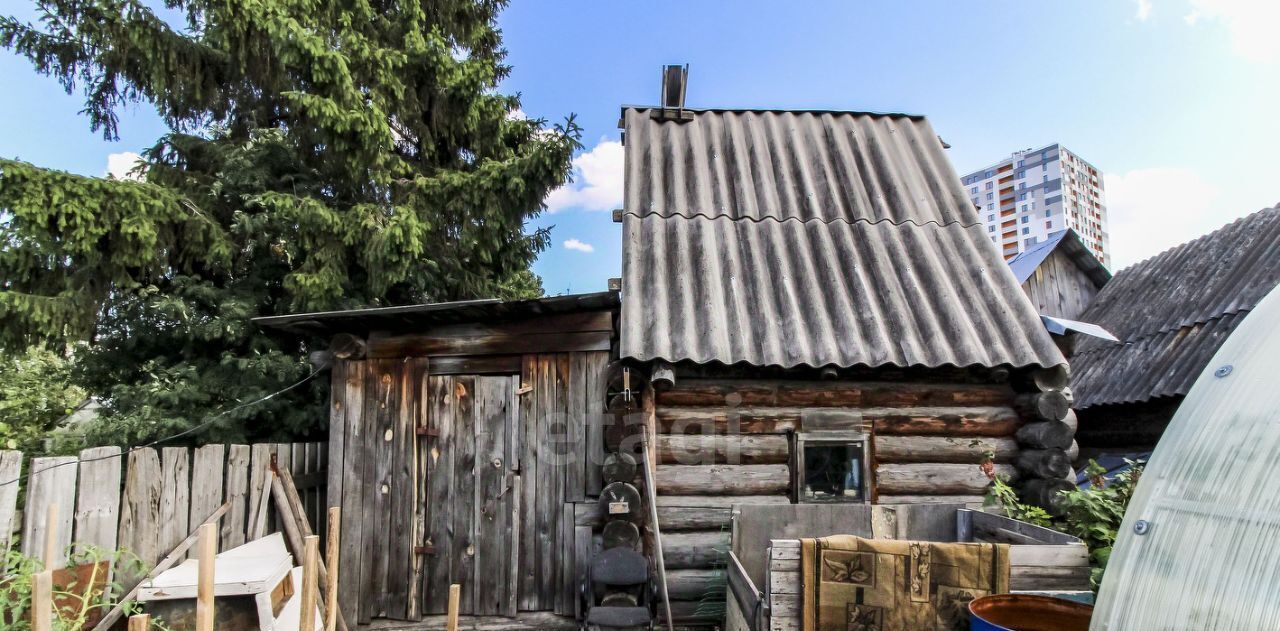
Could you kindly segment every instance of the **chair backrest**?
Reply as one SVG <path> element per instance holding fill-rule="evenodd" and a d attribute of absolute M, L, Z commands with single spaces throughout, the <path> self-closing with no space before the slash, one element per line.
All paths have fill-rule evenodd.
<path fill-rule="evenodd" d="M 624 547 L 616 547 L 603 551 L 592 559 L 590 569 L 593 584 L 616 587 L 640 585 L 647 583 L 649 579 L 649 566 L 646 558 L 635 550 Z"/>

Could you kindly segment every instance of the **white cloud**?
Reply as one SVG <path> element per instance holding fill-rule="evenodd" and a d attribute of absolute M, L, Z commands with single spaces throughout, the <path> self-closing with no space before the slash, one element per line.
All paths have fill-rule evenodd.
<path fill-rule="evenodd" d="M 142 179 L 140 175 L 131 172 L 142 160 L 140 155 L 134 152 L 125 152 L 110 154 L 107 158 L 107 166 L 104 175 L 110 176 L 119 179 L 125 179 L 139 181 Z"/>
<path fill-rule="evenodd" d="M 1152 8 L 1151 0 L 1136 0 L 1136 18 L 1141 21 L 1146 21 L 1150 16 Z"/>
<path fill-rule="evenodd" d="M 586 253 L 591 253 L 595 251 L 594 246 L 590 244 L 576 239 L 572 238 L 565 241 L 563 244 L 566 249 L 579 251 Z"/>
<path fill-rule="evenodd" d="M 1280 30 L 1280 3 L 1273 0 L 1190 0 L 1191 10 L 1183 17 L 1188 25 L 1195 26 L 1203 22 L 1218 21 L 1225 25 L 1230 34 L 1233 50 L 1239 56 L 1252 61 L 1268 63 L 1280 61 L 1280 39 L 1277 35 Z"/>
<path fill-rule="evenodd" d="M 1110 173 L 1105 175 L 1105 191 L 1111 240 L 1112 270 L 1118 270 L 1212 231 L 1237 217 L 1239 209 L 1223 210 L 1219 190 L 1190 168 L 1160 167 L 1135 170 L 1120 174 Z"/>
<path fill-rule="evenodd" d="M 546 199 L 548 210 L 553 213 L 572 208 L 580 208 L 588 210 L 610 210 L 621 206 L 623 197 L 624 165 L 624 150 L 621 142 L 602 139 L 594 148 L 573 160 L 573 181 L 551 192 Z"/>

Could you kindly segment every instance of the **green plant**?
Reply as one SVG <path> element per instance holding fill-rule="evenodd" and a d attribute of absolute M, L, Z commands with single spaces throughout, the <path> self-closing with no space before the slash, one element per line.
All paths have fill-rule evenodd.
<path fill-rule="evenodd" d="M 113 606 L 109 595 L 123 593 L 122 586 L 107 579 L 108 570 L 114 562 L 115 575 L 129 574 L 138 575 L 142 564 L 135 556 L 125 551 L 108 551 L 92 546 L 78 546 L 76 551 L 69 555 L 65 570 L 54 570 L 53 599 L 54 605 L 53 628 L 57 631 L 79 631 L 99 613 L 104 613 Z M 24 555 L 12 548 L 3 556 L 3 572 L 0 576 L 0 629 L 11 631 L 27 631 L 30 627 L 30 616 L 32 604 L 32 584 L 34 576 L 44 569 L 39 560 Z M 131 600 L 123 605 L 126 615 L 136 612 L 139 604 Z"/>
<path fill-rule="evenodd" d="M 985 502 L 987 506 L 999 506 L 1006 516 L 1033 524 L 1052 528 L 1080 538 L 1088 547 L 1092 569 L 1091 582 L 1095 590 L 1099 585 L 1126 510 L 1143 470 L 1142 463 L 1128 460 L 1131 469 L 1116 475 L 1109 484 L 1104 477 L 1105 470 L 1091 459 L 1085 470 L 1092 482 L 1087 488 L 1077 488 L 1060 493 L 1056 514 L 1052 515 L 1040 507 L 1021 503 L 1015 491 L 1004 478 L 988 473 L 992 481 Z"/>
<path fill-rule="evenodd" d="M 15 449 L 37 455 L 43 452 L 41 441 L 86 398 L 85 391 L 71 384 L 71 368 L 68 361 L 52 351 L 37 347 L 28 347 L 22 351 L 6 357 L 0 363 L 0 449 Z"/>

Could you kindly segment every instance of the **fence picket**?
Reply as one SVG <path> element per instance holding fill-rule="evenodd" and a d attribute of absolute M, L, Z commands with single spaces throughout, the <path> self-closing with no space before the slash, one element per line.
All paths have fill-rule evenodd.
<path fill-rule="evenodd" d="M 255 509 L 260 505 L 260 495 L 264 488 L 264 483 L 270 462 L 272 444 L 254 444 L 251 449 L 250 475 L 249 480 L 248 525 L 247 532 L 251 533 L 257 531 L 257 513 Z"/>
<path fill-rule="evenodd" d="M 161 490 L 161 466 L 158 452 L 153 449 L 143 449 L 130 452 L 127 461 L 126 480 L 122 499 L 118 541 L 119 545 L 137 558 L 145 568 L 152 567 L 167 551 L 161 552 L 158 548 L 160 522 L 159 509 Z M 146 573 L 144 568 L 131 568 L 134 572 L 118 571 L 119 581 L 126 592 L 136 585 Z"/>
<path fill-rule="evenodd" d="M 231 508 L 222 521 L 222 536 L 220 549 L 227 550 L 245 544 L 248 505 L 246 499 L 249 489 L 250 446 L 246 445 L 230 445 L 228 450 L 225 495 L 226 500 L 231 502 Z"/>
<path fill-rule="evenodd" d="M 72 456 L 37 458 L 33 459 L 29 471 L 27 490 L 27 500 L 24 510 L 26 524 L 23 530 L 22 551 L 26 556 L 41 557 L 48 526 L 45 521 L 49 505 L 57 506 L 57 522 L 54 542 L 55 559 L 44 559 L 48 565 L 47 569 L 57 569 L 65 566 L 65 552 L 70 545 L 73 537 L 72 527 L 75 512 L 76 470 L 77 457 Z"/>
<path fill-rule="evenodd" d="M 120 448 L 112 446 L 85 449 L 79 453 L 79 485 L 75 516 L 74 542 L 80 552 L 89 547 L 97 548 L 104 552 L 112 552 L 117 548 L 118 526 L 120 515 L 122 458 Z"/>
<path fill-rule="evenodd" d="M 189 533 L 188 523 L 190 506 L 190 472 L 189 450 L 184 447 L 166 447 L 161 450 L 162 484 L 159 514 L 160 521 L 159 528 L 160 532 L 157 543 L 160 552 L 165 553 L 177 546 Z"/>
<path fill-rule="evenodd" d="M 189 513 L 188 524 L 193 525 L 202 523 L 206 518 L 221 506 L 223 499 L 225 456 L 225 445 L 213 444 L 194 449 L 191 468 Z M 188 558 L 195 558 L 190 553 Z"/>
<path fill-rule="evenodd" d="M 23 458 L 21 451 L 0 451 L 0 554 L 8 551 L 12 534 L 17 530 L 14 520 L 17 509 L 17 501 Z"/>

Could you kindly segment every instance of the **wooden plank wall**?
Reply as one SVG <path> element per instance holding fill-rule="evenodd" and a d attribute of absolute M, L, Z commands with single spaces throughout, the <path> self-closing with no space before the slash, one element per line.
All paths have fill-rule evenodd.
<path fill-rule="evenodd" d="M 121 567 L 141 565 L 147 570 L 189 534 L 192 527 L 201 522 L 229 498 L 233 509 L 221 520 L 222 550 L 244 544 L 247 525 L 246 485 L 251 476 L 249 455 L 251 448 L 267 455 L 278 454 L 280 466 L 290 468 L 315 531 L 322 534 L 325 521 L 316 519 L 325 510 L 324 487 L 325 450 L 323 442 L 267 445 L 207 445 L 193 450 L 185 447 L 143 448 L 124 454 L 116 446 L 85 449 L 76 456 L 33 458 L 26 468 L 26 505 L 17 506 L 18 488 L 23 476 L 23 454 L 15 451 L 0 451 L 0 551 L 19 530 L 23 554 L 39 557 L 42 551 L 48 506 L 58 506 L 57 543 L 61 555 L 52 563 L 60 568 L 71 554 L 88 554 L 92 548 L 107 553 L 123 548 L 128 556 Z M 120 571 L 117 578 L 127 590 L 141 578 L 138 571 Z"/>
<path fill-rule="evenodd" d="M 1046 258 L 1029 278 L 1023 283 L 1022 288 L 1040 314 L 1070 319 L 1076 319 L 1085 310 L 1099 290 L 1090 278 L 1071 261 L 1070 257 L 1059 249 Z"/>
<path fill-rule="evenodd" d="M 1022 421 L 1013 408 L 1014 392 L 1006 385 L 981 385 L 950 383 L 828 382 L 748 379 L 679 379 L 672 390 L 657 393 L 658 504 L 670 590 L 675 597 L 706 602 L 706 572 L 723 569 L 730 537 L 729 508 L 732 504 L 788 503 L 791 492 L 790 445 L 786 432 L 805 429 L 863 429 L 872 435 L 873 496 L 880 503 L 979 502 L 988 481 L 977 466 L 986 450 L 995 452 L 1000 474 L 1015 475 L 1010 463 L 1018 451 L 1013 436 Z"/>
<path fill-rule="evenodd" d="M 603 425 L 589 420 L 604 416 L 604 371 L 611 356 L 612 312 L 551 314 L 516 323 L 439 325 L 410 335 L 370 332 L 366 359 L 337 362 L 333 370 L 329 452 L 329 504 L 343 507 L 341 600 L 345 612 L 361 624 L 382 617 L 412 620 L 444 610 L 450 582 L 462 583 L 462 610 L 512 615 L 518 611 L 574 612 L 578 577 L 577 549 L 584 543 L 574 520 L 580 504 L 593 501 L 602 487 L 598 466 L 603 462 Z M 514 569 L 503 586 L 494 574 L 500 560 Z M 459 498 L 471 498 L 470 510 L 453 510 Z M 500 498 L 502 516 L 490 505 L 511 484 L 513 488 Z M 501 374 L 511 379 L 505 389 L 493 385 Z"/>
<path fill-rule="evenodd" d="M 340 603 L 349 622 L 366 623 L 375 618 L 412 619 L 420 615 L 418 586 L 413 582 L 422 567 L 414 548 L 421 544 L 422 507 L 417 485 L 420 467 L 417 428 L 423 426 L 427 358 L 339 361 L 333 367 L 328 462 L 327 506 L 342 506 L 341 577 Z"/>

